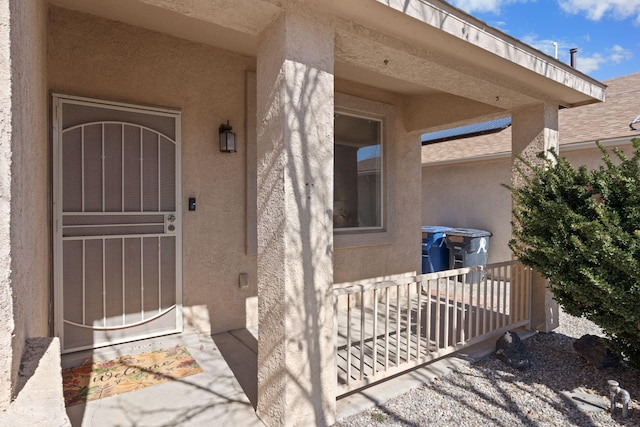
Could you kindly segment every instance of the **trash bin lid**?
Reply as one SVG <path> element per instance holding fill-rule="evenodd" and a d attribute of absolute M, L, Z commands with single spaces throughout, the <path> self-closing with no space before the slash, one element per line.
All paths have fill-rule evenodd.
<path fill-rule="evenodd" d="M 446 232 L 447 235 L 454 235 L 473 238 L 480 237 L 486 237 L 493 236 L 491 232 L 484 230 L 475 229 L 467 228 L 449 228 Z"/>
<path fill-rule="evenodd" d="M 424 233 L 441 233 L 446 232 L 451 229 L 451 227 L 443 226 L 422 226 L 420 230 Z"/>

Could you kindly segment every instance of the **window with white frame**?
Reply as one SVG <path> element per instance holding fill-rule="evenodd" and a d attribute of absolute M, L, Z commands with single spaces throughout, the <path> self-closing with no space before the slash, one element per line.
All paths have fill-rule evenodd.
<path fill-rule="evenodd" d="M 338 111 L 335 115 L 334 130 L 335 145 L 334 164 L 334 204 L 333 223 L 336 230 L 347 229 L 352 230 L 381 229 L 383 225 L 382 214 L 383 210 L 382 185 L 383 178 L 382 163 L 383 144 L 382 137 L 383 120 Z"/>

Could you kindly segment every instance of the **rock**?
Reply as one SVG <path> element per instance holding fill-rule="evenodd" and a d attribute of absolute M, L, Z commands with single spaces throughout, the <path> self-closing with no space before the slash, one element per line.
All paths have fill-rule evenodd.
<path fill-rule="evenodd" d="M 504 362 L 514 368 L 523 370 L 531 367 L 531 363 L 529 353 L 525 347 L 517 333 L 513 332 L 507 332 L 501 337 L 500 337 L 496 343 L 496 356 Z"/>
<path fill-rule="evenodd" d="M 593 335 L 584 335 L 573 343 L 574 350 L 581 356 L 598 369 L 602 369 L 619 365 L 620 359 L 611 352 L 605 345 L 607 339 Z"/>

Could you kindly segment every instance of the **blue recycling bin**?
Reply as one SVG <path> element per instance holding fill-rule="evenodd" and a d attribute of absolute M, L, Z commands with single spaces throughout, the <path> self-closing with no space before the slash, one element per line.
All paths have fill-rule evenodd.
<path fill-rule="evenodd" d="M 446 270 L 449 265 L 449 250 L 446 245 L 445 238 L 447 230 L 451 227 L 439 226 L 422 226 L 422 274 Z"/>

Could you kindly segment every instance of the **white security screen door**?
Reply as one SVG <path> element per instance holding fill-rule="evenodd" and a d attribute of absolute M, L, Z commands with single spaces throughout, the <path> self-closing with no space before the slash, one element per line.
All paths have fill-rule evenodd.
<path fill-rule="evenodd" d="M 61 95 L 53 95 L 54 186 L 54 224 L 55 330 L 65 352 L 91 348 L 182 331 L 181 263 L 180 128 L 180 112 L 135 106 Z"/>

